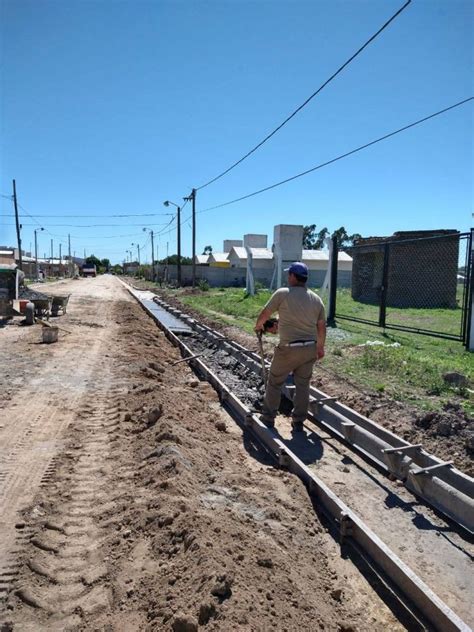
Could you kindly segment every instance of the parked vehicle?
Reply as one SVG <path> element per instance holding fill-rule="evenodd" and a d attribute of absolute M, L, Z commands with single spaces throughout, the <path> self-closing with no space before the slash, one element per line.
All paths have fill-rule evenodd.
<path fill-rule="evenodd" d="M 83 263 L 81 270 L 81 273 L 83 277 L 95 277 L 97 276 L 97 272 L 96 265 L 87 263 Z"/>

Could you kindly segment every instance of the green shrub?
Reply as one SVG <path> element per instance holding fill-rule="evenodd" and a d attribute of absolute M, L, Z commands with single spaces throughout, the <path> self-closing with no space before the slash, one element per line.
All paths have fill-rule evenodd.
<path fill-rule="evenodd" d="M 210 287 L 209 282 L 205 279 L 200 279 L 198 282 L 198 286 L 201 291 L 205 292 L 209 291 Z"/>

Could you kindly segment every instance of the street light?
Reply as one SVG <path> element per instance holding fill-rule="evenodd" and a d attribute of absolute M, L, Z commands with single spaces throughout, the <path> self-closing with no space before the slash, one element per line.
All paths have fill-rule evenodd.
<path fill-rule="evenodd" d="M 180 206 L 171 201 L 168 200 L 163 203 L 168 208 L 170 204 L 176 207 L 177 211 L 177 285 L 181 287 L 181 225 L 180 216 L 181 210 Z"/>
<path fill-rule="evenodd" d="M 37 251 L 37 232 L 42 231 L 45 229 L 42 227 L 34 230 L 35 244 L 35 259 L 36 277 L 37 282 L 39 279 L 38 258 Z"/>
<path fill-rule="evenodd" d="M 132 246 L 136 245 L 137 246 L 138 256 L 138 264 L 140 267 L 140 245 L 138 244 L 136 244 L 132 242 Z"/>

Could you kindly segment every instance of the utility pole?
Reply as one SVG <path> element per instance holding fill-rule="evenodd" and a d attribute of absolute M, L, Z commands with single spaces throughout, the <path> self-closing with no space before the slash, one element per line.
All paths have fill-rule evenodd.
<path fill-rule="evenodd" d="M 60 241 L 59 248 L 59 261 L 61 265 L 62 259 L 62 244 Z"/>
<path fill-rule="evenodd" d="M 51 263 L 53 263 L 53 239 L 51 239 Z"/>
<path fill-rule="evenodd" d="M 35 265 L 36 281 L 38 281 L 39 274 L 38 263 L 37 244 L 37 233 L 35 228 L 34 232 L 35 244 Z"/>
<path fill-rule="evenodd" d="M 151 232 L 151 245 L 152 261 L 151 259 L 152 267 L 152 279 L 154 283 L 156 279 L 155 269 L 154 250 L 154 233 L 152 229 Z"/>
<path fill-rule="evenodd" d="M 19 268 L 22 269 L 22 259 L 21 242 L 21 238 L 20 231 L 21 227 L 19 221 L 16 190 L 16 182 L 13 178 L 13 196 L 15 212 L 16 227 L 18 247 L 19 253 Z"/>
<path fill-rule="evenodd" d="M 137 244 L 138 256 L 138 263 L 139 267 L 141 265 L 140 258 L 140 246 L 141 245 Z"/>
<path fill-rule="evenodd" d="M 196 198 L 196 191 L 193 187 L 192 194 L 192 286 L 194 289 L 196 282 L 196 260 L 195 262 L 196 254 L 196 214 L 195 210 Z"/>
<path fill-rule="evenodd" d="M 179 288 L 181 285 L 181 209 L 178 205 L 177 210 L 177 254 L 178 258 L 177 265 L 177 284 Z"/>
<path fill-rule="evenodd" d="M 187 201 L 192 200 L 192 287 L 195 287 L 196 277 L 196 264 L 195 260 L 196 256 L 196 212 L 195 208 L 196 204 L 196 189 L 193 188 L 190 196 L 183 199 Z"/>
<path fill-rule="evenodd" d="M 71 258 L 71 245 L 70 234 L 68 234 L 68 249 L 69 269 L 69 277 L 72 278 L 72 272 L 73 268 Z"/>
<path fill-rule="evenodd" d="M 38 251 L 37 253 L 38 248 L 37 239 L 37 229 L 34 230 L 35 246 L 35 263 L 36 277 L 36 281 L 38 281 L 39 277 L 38 257 Z M 43 228 L 39 229 L 43 231 Z"/>

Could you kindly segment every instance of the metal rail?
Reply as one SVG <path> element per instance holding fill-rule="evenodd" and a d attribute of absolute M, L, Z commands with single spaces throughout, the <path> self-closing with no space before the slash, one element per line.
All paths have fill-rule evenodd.
<path fill-rule="evenodd" d="M 385 574 L 389 581 L 404 598 L 405 603 L 412 604 L 435 629 L 444 632 L 471 632 L 470 627 L 457 616 L 357 515 L 277 437 L 266 427 L 252 411 L 241 402 L 219 378 L 198 356 L 189 360 L 190 365 L 213 385 L 220 395 L 221 401 L 238 419 L 246 425 L 275 459 L 280 466 L 299 476 L 306 486 L 317 507 L 322 509 L 339 531 L 341 541 L 350 545 L 373 567 L 373 563 Z M 183 355 L 190 356 L 194 353 L 178 336 L 162 324 L 155 313 L 148 306 L 141 302 L 137 292 L 127 286 L 128 291 L 141 303 L 143 308 L 157 323 L 172 343 L 181 349 Z M 242 359 L 250 363 L 254 361 L 250 352 L 240 345 L 226 340 L 221 334 L 214 332 L 214 338 L 219 338 L 222 342 L 242 355 Z M 418 452 L 419 447 L 405 443 L 404 445 L 386 446 L 384 454 L 395 455 Z M 320 395 L 315 406 L 324 407 L 337 404 L 344 406 L 332 398 Z M 169 309 L 193 328 L 197 321 L 187 315 L 181 314 L 179 310 Z M 349 420 L 340 423 L 350 424 L 344 428 L 353 428 L 356 424 Z M 449 464 L 438 462 L 439 470 L 445 470 Z M 200 325 L 199 330 L 213 332 L 209 328 Z M 428 476 L 418 476 L 419 479 L 431 478 L 428 472 Z M 354 430 L 346 430 L 350 435 Z M 164 302 L 157 300 L 163 307 Z M 401 442 L 396 436 L 391 437 Z"/>

